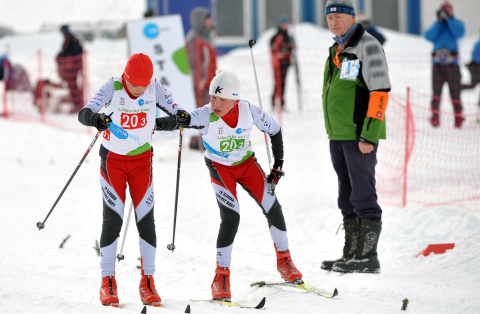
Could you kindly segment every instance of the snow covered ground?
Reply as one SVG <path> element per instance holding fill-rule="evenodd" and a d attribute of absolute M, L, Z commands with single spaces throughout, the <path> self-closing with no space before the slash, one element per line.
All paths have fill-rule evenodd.
<path fill-rule="evenodd" d="M 285 214 L 293 259 L 308 283 L 329 290 L 338 289 L 339 296 L 331 300 L 307 293 L 278 288 L 250 288 L 249 283 L 261 280 L 279 281 L 274 250 L 263 214 L 254 201 L 239 187 L 242 220 L 235 242 L 231 270 L 232 298 L 234 302 L 256 305 L 264 295 L 267 299 L 264 312 L 272 313 L 397 313 L 405 297 L 410 300 L 408 313 L 480 313 L 480 237 L 478 208 L 468 211 L 451 207 L 416 207 L 396 208 L 384 206 L 383 225 L 379 246 L 382 275 L 372 275 L 328 273 L 320 269 L 321 260 L 339 257 L 343 243 L 343 230 L 334 236 L 342 218 L 336 204 L 337 182 L 331 164 L 321 108 L 321 75 L 326 55 L 320 55 L 316 63 L 302 65 L 305 94 L 304 113 L 299 113 L 292 73 L 287 95 L 290 112 L 283 114 L 286 176 L 278 184 L 277 193 Z M 38 231 L 36 223 L 43 220 L 92 140 L 94 133 L 66 131 L 35 121 L 1 120 L 0 189 L 2 224 L 0 232 L 0 313 L 140 313 L 143 307 L 138 296 L 139 272 L 136 267 L 139 263 L 138 237 L 134 223 L 130 222 L 124 253 L 125 257 L 116 270 L 121 309 L 101 307 L 99 300 L 100 261 L 93 247 L 100 236 L 102 216 L 99 182 L 99 142 L 93 149 L 47 222 L 44 230 Z M 155 141 L 154 174 L 156 200 L 157 256 L 156 285 L 165 308 L 148 308 L 147 313 L 182 313 L 189 303 L 193 313 L 244 313 L 250 310 L 190 302 L 194 299 L 208 299 L 215 266 L 215 246 L 220 217 L 202 154 L 185 148 L 183 152 L 175 253 L 165 249 L 172 239 L 178 135 Z M 126 60 L 126 43 L 118 42 L 94 42 L 89 50 L 92 60 L 102 60 L 112 50 L 114 62 L 98 62 L 103 68 L 90 68 L 93 92 L 111 75 L 120 74 Z M 238 71 L 243 87 L 242 97 L 257 103 L 249 50 L 239 49 L 218 60 L 221 67 Z M 428 60 L 429 44 L 416 37 L 387 32 L 389 39 L 385 51 L 399 58 L 418 55 L 419 60 Z M 302 55 L 331 46 L 331 36 L 328 31 L 305 25 L 296 32 Z M 272 84 L 265 44 L 268 31 L 254 49 L 264 108 L 269 111 L 269 95 Z M 445 254 L 414 258 L 429 243 L 455 243 L 455 248 Z M 263 135 L 254 131 L 252 142 L 258 159 L 266 170 L 268 165 Z M 429 66 L 417 61 L 418 75 L 409 79 L 429 91 Z M 408 81 L 408 73 L 394 71 L 391 75 L 396 93 L 401 93 Z M 85 130 L 73 116 L 62 115 L 52 119 L 69 128 Z M 462 50 L 466 62 L 475 38 L 465 39 Z M 67 235 L 71 236 L 62 249 L 58 247 Z M 53 44 L 45 39 L 43 45 L 50 48 Z M 19 47 L 28 45 L 17 38 Z M 477 91 L 470 96 L 475 100 Z"/>

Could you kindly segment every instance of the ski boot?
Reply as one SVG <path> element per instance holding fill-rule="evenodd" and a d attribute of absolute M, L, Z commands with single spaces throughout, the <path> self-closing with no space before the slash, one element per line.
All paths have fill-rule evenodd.
<path fill-rule="evenodd" d="M 276 251 L 277 259 L 277 270 L 280 274 L 283 279 L 288 282 L 295 282 L 298 284 L 303 283 L 302 278 L 302 274 L 296 267 L 293 262 L 291 258 L 290 252 L 288 249 L 284 251 Z"/>
<path fill-rule="evenodd" d="M 141 301 L 142 301 L 144 305 L 149 305 L 157 307 L 161 307 L 161 300 L 160 296 L 159 296 L 154 284 L 154 280 L 153 276 L 149 275 L 142 275 L 139 288 L 140 295 Z"/>
<path fill-rule="evenodd" d="M 336 272 L 349 273 L 365 273 L 380 274 L 380 265 L 377 254 L 377 248 L 379 237 L 382 227 L 382 223 L 367 219 L 360 219 L 360 225 L 358 243 L 356 252 L 353 258 L 345 262 L 338 262 L 333 265 L 332 270 Z"/>
<path fill-rule="evenodd" d="M 221 300 L 225 301 L 230 302 L 231 298 L 230 283 L 229 277 L 230 275 L 230 271 L 228 267 L 220 267 L 217 262 L 217 266 L 215 272 L 215 276 L 211 286 L 212 292 L 212 298 L 215 300 Z"/>
<path fill-rule="evenodd" d="M 344 223 L 345 237 L 345 242 L 343 250 L 343 255 L 339 259 L 323 261 L 321 265 L 321 269 L 331 271 L 334 264 L 340 262 L 345 262 L 353 258 L 357 247 L 358 237 L 358 222 L 354 219 L 347 219 L 343 218 Z"/>
<path fill-rule="evenodd" d="M 107 306 L 119 307 L 119 301 L 117 293 L 117 287 L 116 283 L 115 276 L 106 276 L 102 278 L 102 279 L 100 291 L 100 298 L 102 305 Z"/>

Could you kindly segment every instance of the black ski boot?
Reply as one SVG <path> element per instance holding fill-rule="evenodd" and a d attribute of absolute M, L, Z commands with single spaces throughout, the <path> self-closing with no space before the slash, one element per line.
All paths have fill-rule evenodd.
<path fill-rule="evenodd" d="M 380 264 L 377 255 L 377 248 L 379 237 L 382 227 L 382 223 L 367 219 L 361 219 L 359 232 L 358 243 L 355 255 L 353 258 L 345 262 L 334 263 L 332 270 L 336 272 L 349 273 L 367 273 L 380 274 Z"/>
<path fill-rule="evenodd" d="M 341 262 L 345 262 L 351 259 L 354 255 L 357 247 L 358 235 L 358 222 L 354 219 L 344 219 L 345 243 L 343 250 L 343 256 L 337 260 L 323 261 L 321 265 L 321 269 L 330 271 L 335 263 Z"/>

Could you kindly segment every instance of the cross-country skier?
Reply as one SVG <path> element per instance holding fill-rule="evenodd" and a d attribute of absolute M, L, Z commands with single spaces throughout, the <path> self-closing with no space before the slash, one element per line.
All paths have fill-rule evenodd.
<path fill-rule="evenodd" d="M 134 207 L 139 239 L 141 258 L 141 279 L 139 288 L 141 300 L 144 304 L 160 306 L 161 299 L 156 290 L 153 277 L 155 270 L 156 237 L 154 219 L 154 203 L 152 161 L 153 152 L 152 143 L 152 132 L 156 124 L 156 108 L 158 107 L 173 117 L 179 108 L 169 93 L 156 79 L 152 80 L 153 66 L 149 56 L 142 54 L 134 54 L 129 59 L 122 77 L 110 78 L 79 113 L 78 118 L 83 125 L 96 127 L 100 131 L 104 131 L 100 153 L 101 159 L 100 180 L 103 197 L 103 222 L 100 243 L 102 278 L 100 293 L 100 300 L 103 305 L 119 306 L 115 276 L 115 269 L 117 242 L 121 230 L 126 198 L 126 188 L 128 183 Z M 104 113 L 98 112 L 104 107 Z"/>
<path fill-rule="evenodd" d="M 282 176 L 283 157 L 284 153 L 281 129 L 277 122 L 259 108 L 245 100 L 240 100 L 240 82 L 235 74 L 227 71 L 218 70 L 209 87 L 210 103 L 194 111 L 190 114 L 182 109 L 177 112 L 177 121 L 180 127 L 199 129 L 202 134 L 205 150 L 205 161 L 210 173 L 212 186 L 220 209 L 221 223 L 217 241 L 217 265 L 212 286 L 212 295 L 214 299 L 231 299 L 230 282 L 230 266 L 233 244 L 240 220 L 240 207 L 237 197 L 236 187 L 238 183 L 254 198 L 261 208 L 267 219 L 270 233 L 276 249 L 277 269 L 283 279 L 289 282 L 301 280 L 302 275 L 293 263 L 290 254 L 286 226 L 281 206 L 274 192 L 274 187 Z M 275 161 L 268 179 L 256 159 L 250 141 L 250 135 L 254 126 L 270 135 L 272 145 L 272 149 Z M 159 129 L 171 130 L 175 127 L 176 121 L 167 117 L 159 125 Z"/>

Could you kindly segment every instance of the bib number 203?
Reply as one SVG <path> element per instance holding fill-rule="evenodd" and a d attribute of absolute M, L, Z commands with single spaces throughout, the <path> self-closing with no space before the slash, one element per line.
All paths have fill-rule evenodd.
<path fill-rule="evenodd" d="M 121 125 L 123 129 L 136 129 L 145 127 L 147 123 L 147 115 L 144 111 L 140 113 L 130 114 L 122 113 L 121 116 Z"/>

